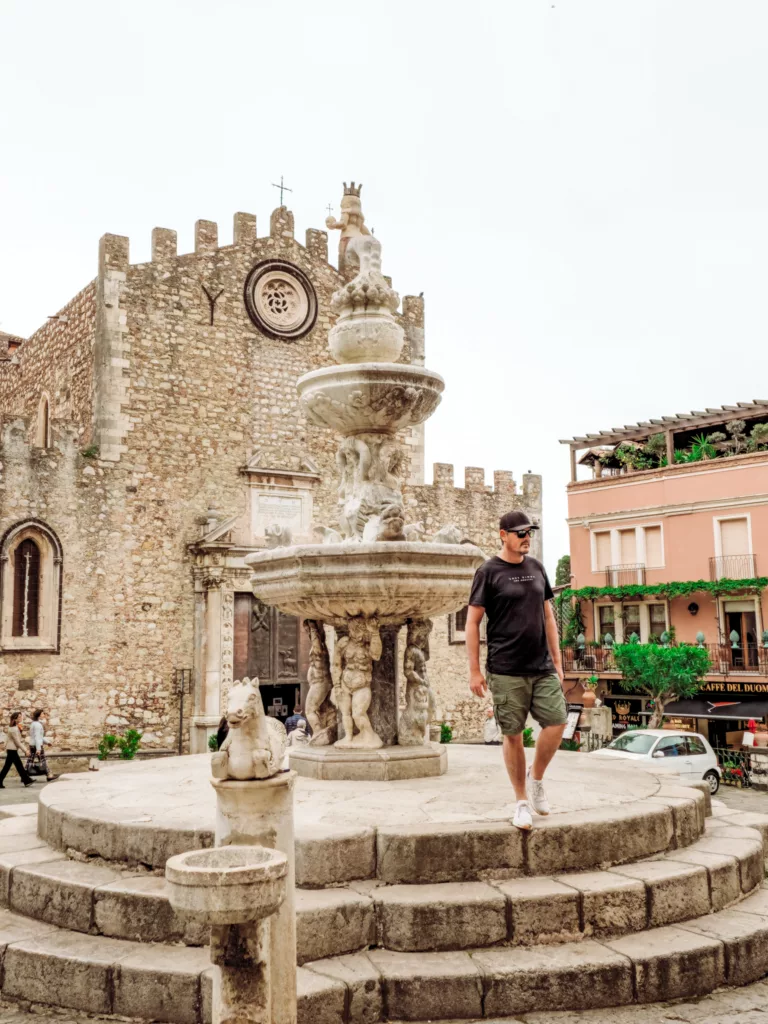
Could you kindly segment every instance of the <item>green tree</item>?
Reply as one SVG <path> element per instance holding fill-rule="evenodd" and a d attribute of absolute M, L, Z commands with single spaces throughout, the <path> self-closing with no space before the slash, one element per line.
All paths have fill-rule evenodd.
<path fill-rule="evenodd" d="M 710 659 L 706 649 L 690 646 L 671 647 L 646 644 L 622 644 L 614 647 L 616 664 L 623 676 L 622 685 L 626 690 L 640 692 L 654 699 L 655 705 L 648 728 L 659 728 L 663 717 L 665 705 L 674 700 L 690 698 L 699 690 L 702 680 L 710 668 Z"/>
<path fill-rule="evenodd" d="M 557 564 L 555 578 L 555 586 L 567 586 L 570 584 L 571 572 L 571 562 L 570 555 L 564 555 L 559 560 Z"/>

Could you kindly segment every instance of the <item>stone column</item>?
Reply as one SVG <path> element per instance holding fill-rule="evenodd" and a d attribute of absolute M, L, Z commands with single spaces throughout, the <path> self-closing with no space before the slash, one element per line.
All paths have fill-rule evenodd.
<path fill-rule="evenodd" d="M 205 592 L 204 635 L 204 662 L 202 676 L 202 690 L 193 720 L 192 753 L 206 752 L 208 737 L 216 728 L 220 719 L 221 663 L 221 641 L 222 595 L 221 588 L 223 575 L 220 571 L 211 573 L 202 580 Z"/>
<path fill-rule="evenodd" d="M 288 858 L 285 899 L 270 923 L 271 935 L 270 961 L 273 984 L 271 995 L 272 1003 L 270 1021 L 274 1024 L 296 1024 L 296 936 L 295 913 L 295 865 L 293 811 L 293 791 L 296 773 L 283 772 L 268 779 L 251 781 L 211 780 L 217 796 L 215 846 L 242 845 L 260 845 L 285 853 Z M 215 1004 L 213 1020 L 218 1020 Z"/>
<path fill-rule="evenodd" d="M 369 711 L 369 717 L 373 728 L 386 747 L 397 743 L 399 694 L 398 693 L 398 668 L 397 645 L 400 626 L 385 626 L 380 629 L 382 648 L 381 658 L 373 664 L 372 687 L 372 699 Z"/>

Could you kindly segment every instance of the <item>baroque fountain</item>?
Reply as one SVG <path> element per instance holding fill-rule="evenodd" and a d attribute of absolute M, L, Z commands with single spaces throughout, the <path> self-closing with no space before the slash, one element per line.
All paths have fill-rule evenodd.
<path fill-rule="evenodd" d="M 329 335 L 329 350 L 336 364 L 307 373 L 297 381 L 301 405 L 310 422 L 338 433 L 339 528 L 322 527 L 323 542 L 273 548 L 247 557 L 257 598 L 305 621 L 311 643 L 306 713 L 313 730 L 311 745 L 291 750 L 291 767 L 301 775 L 324 779 L 398 779 L 441 774 L 447 769 L 445 748 L 428 742 L 428 724 L 435 706 L 427 677 L 431 618 L 456 611 L 465 604 L 472 576 L 485 557 L 475 545 L 463 543 L 456 527 L 445 527 L 428 543 L 419 527 L 406 525 L 402 488 L 406 460 L 401 433 L 426 421 L 438 406 L 444 386 L 441 376 L 423 367 L 399 362 L 405 335 L 394 316 L 400 300 L 381 272 L 381 245 L 364 224 L 358 186 L 345 187 L 341 221 L 327 220 L 327 227 L 341 229 L 340 269 L 350 280 L 333 295 L 332 308 L 339 316 Z M 397 635 L 404 625 L 408 628 L 403 665 L 406 707 L 398 708 Z M 331 660 L 326 639 L 326 624 L 336 631 Z"/>

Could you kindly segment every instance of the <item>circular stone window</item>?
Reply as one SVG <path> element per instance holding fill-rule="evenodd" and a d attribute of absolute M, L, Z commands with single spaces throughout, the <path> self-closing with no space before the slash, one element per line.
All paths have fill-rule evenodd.
<path fill-rule="evenodd" d="M 257 265 L 249 274 L 245 284 L 244 297 L 250 319 L 265 334 L 273 338 L 298 339 L 307 334 L 314 326 L 317 314 L 317 301 L 314 289 L 307 276 L 294 265 L 283 261 L 271 260 Z"/>

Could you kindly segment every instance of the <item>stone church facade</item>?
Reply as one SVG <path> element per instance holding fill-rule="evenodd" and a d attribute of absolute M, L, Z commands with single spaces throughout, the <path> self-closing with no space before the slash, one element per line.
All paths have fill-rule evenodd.
<path fill-rule="evenodd" d="M 327 232 L 308 229 L 303 245 L 294 236 L 293 214 L 282 206 L 270 218 L 268 234 L 258 237 L 254 215 L 236 213 L 232 244 L 219 245 L 216 224 L 197 221 L 194 253 L 178 254 L 175 231 L 154 229 L 150 262 L 130 264 L 128 238 L 105 234 L 99 244 L 97 277 L 28 340 L 0 333 L 0 711 L 47 707 L 56 749 L 92 751 L 102 734 L 136 727 L 144 732 L 143 748 L 204 750 L 233 678 L 258 674 L 270 712 L 282 715 L 302 693 L 307 667 L 307 642 L 300 622 L 260 603 L 251 594 L 244 558 L 281 534 L 308 541 L 337 520 L 335 436 L 304 420 L 294 387 L 299 376 L 331 362 L 326 340 L 334 319 L 329 300 L 344 279 L 329 261 Z M 510 472 L 497 471 L 491 488 L 480 469 L 467 468 L 463 487 L 455 487 L 452 465 L 435 465 L 433 485 L 425 485 L 423 427 L 402 437 L 408 456 L 405 496 L 409 523 L 421 521 L 428 536 L 451 522 L 489 554 L 496 549 L 498 516 L 518 506 L 541 521 L 541 478 L 529 473 L 518 490 Z M 479 734 L 484 708 L 468 694 L 461 614 L 434 624 L 430 677 L 442 719 L 452 722 L 458 739 Z M 424 362 L 424 302 L 407 295 L 397 316 L 407 335 L 403 361 Z"/>

